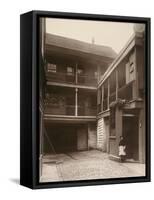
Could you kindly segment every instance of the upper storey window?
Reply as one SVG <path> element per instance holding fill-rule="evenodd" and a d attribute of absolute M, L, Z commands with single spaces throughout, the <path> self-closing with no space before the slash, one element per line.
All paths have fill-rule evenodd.
<path fill-rule="evenodd" d="M 128 83 L 135 80 L 136 79 L 135 70 L 135 56 L 134 51 L 129 57 L 128 62 L 126 64 L 126 83 Z"/>
<path fill-rule="evenodd" d="M 48 72 L 56 73 L 57 71 L 57 66 L 58 65 L 49 63 L 48 62 L 47 67 Z"/>
<path fill-rule="evenodd" d="M 96 70 L 94 73 L 95 78 L 97 79 L 98 75 L 98 72 Z"/>
<path fill-rule="evenodd" d="M 84 74 L 84 70 L 82 68 L 78 68 L 78 73 L 79 75 L 83 75 Z"/>
<path fill-rule="evenodd" d="M 69 66 L 67 68 L 67 75 L 71 75 L 70 76 L 74 75 L 74 68 Z"/>

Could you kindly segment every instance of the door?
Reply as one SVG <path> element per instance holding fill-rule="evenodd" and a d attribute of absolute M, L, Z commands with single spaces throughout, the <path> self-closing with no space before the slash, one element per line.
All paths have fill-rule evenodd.
<path fill-rule="evenodd" d="M 127 114 L 123 116 L 123 135 L 124 139 L 126 142 L 126 155 L 127 153 L 126 157 L 129 159 L 138 160 L 139 158 L 139 146 L 138 141 L 139 143 L 138 128 L 138 117 L 132 114 L 128 114 L 127 116 Z"/>
<path fill-rule="evenodd" d="M 58 124 L 54 125 L 51 125 L 47 126 L 46 130 L 46 135 L 44 143 L 44 150 L 46 154 L 51 154 L 56 152 L 57 153 L 63 153 L 75 151 L 77 150 L 77 138 L 76 127 L 72 125 L 69 125 Z"/>

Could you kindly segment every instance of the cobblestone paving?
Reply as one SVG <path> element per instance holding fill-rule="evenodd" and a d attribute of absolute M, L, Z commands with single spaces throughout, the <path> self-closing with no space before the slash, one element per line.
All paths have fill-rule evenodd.
<path fill-rule="evenodd" d="M 145 166 L 144 164 L 134 163 L 121 163 L 114 161 L 113 161 L 108 158 L 108 154 L 95 150 L 91 151 L 77 152 L 75 152 L 67 154 L 61 154 L 50 156 L 45 156 L 44 161 L 42 173 L 41 182 L 63 181 L 74 180 L 96 179 L 114 178 L 125 177 L 144 176 L 145 174 Z"/>

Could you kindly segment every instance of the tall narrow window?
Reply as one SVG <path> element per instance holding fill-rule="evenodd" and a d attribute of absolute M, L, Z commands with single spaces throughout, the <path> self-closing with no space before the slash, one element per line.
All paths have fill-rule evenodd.
<path fill-rule="evenodd" d="M 71 75 L 70 76 L 74 75 L 74 71 L 73 67 L 69 67 L 71 66 L 67 67 L 67 75 Z"/>
<path fill-rule="evenodd" d="M 56 64 L 53 64 L 49 63 L 48 62 L 47 67 L 48 72 L 56 73 L 57 72 L 57 68 Z"/>
<path fill-rule="evenodd" d="M 84 74 L 84 70 L 82 68 L 78 68 L 77 72 L 79 75 L 83 75 Z"/>
<path fill-rule="evenodd" d="M 135 57 L 134 52 L 132 52 L 128 59 L 128 62 L 126 64 L 126 83 L 128 83 L 135 80 Z"/>

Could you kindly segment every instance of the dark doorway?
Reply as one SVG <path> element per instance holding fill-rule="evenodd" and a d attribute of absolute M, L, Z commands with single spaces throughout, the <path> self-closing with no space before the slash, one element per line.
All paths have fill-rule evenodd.
<path fill-rule="evenodd" d="M 44 137 L 44 153 L 46 154 L 59 153 L 63 153 L 75 151 L 77 150 L 77 135 L 76 126 L 71 125 L 55 124 L 53 125 L 49 124 L 51 125 L 46 125 L 46 131 Z"/>
<path fill-rule="evenodd" d="M 130 159 L 138 160 L 139 158 L 139 152 L 138 135 L 138 117 L 132 114 L 127 114 L 123 116 L 123 136 L 126 142 L 126 150 L 127 158 Z"/>

